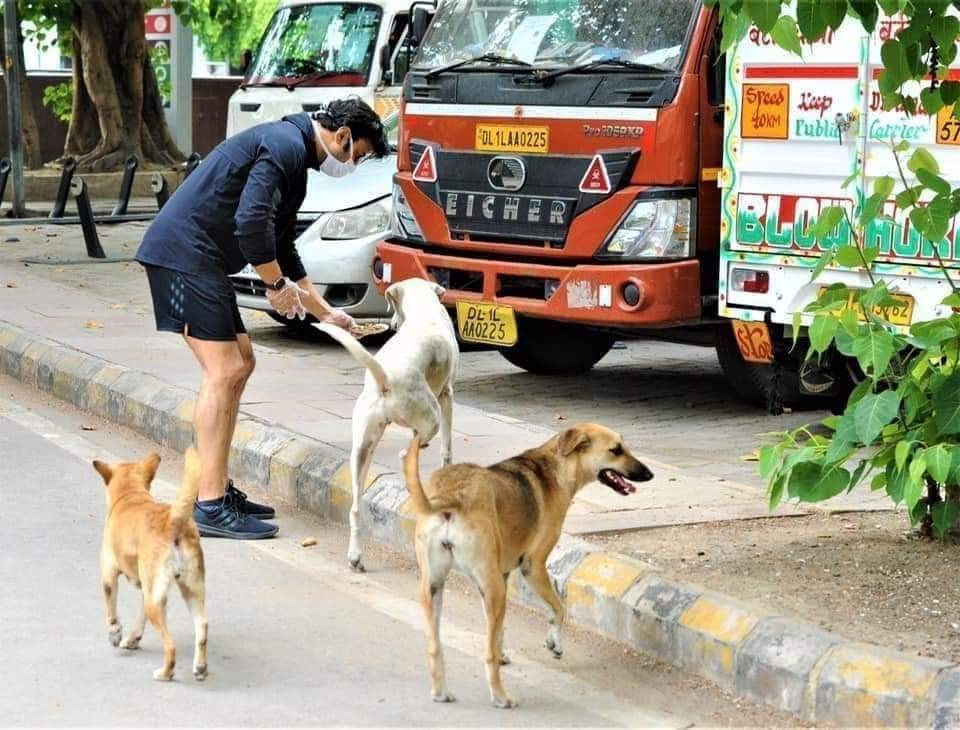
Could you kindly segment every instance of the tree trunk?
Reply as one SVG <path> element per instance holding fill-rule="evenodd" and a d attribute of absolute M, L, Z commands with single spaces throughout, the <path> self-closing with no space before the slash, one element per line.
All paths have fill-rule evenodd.
<path fill-rule="evenodd" d="M 18 38 L 19 46 L 17 50 L 19 61 L 19 68 L 24 71 L 21 81 L 20 97 L 21 101 L 21 120 L 24 151 L 24 164 L 27 169 L 38 169 L 42 167 L 43 162 L 40 144 L 39 132 L 31 95 L 26 76 L 23 48 L 24 44 L 22 30 L 18 28 Z"/>
<path fill-rule="evenodd" d="M 137 155 L 143 167 L 167 167 L 185 159 L 169 134 L 155 77 L 147 50 L 144 23 L 144 3 L 140 0 L 82 0 L 75 8 L 73 24 L 74 66 L 74 88 L 73 111 L 64 154 L 76 156 L 79 171 L 106 171 L 120 169 L 129 155 Z"/>

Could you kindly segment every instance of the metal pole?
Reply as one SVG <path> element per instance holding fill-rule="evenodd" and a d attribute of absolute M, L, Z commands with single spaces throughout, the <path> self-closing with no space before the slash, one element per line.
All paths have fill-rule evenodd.
<path fill-rule="evenodd" d="M 121 216 L 126 214 L 136 171 L 138 166 L 138 159 L 136 155 L 130 155 L 126 160 L 124 172 L 117 202 L 110 216 Z"/>
<path fill-rule="evenodd" d="M 13 177 L 13 216 L 19 218 L 25 216 L 24 185 L 24 160 L 21 109 L 21 85 L 23 81 L 23 71 L 20 67 L 18 50 L 19 46 L 18 32 L 19 24 L 17 13 L 17 0 L 4 0 L 5 57 L 4 62 L 4 74 L 6 83 L 10 153 Z"/>
<path fill-rule="evenodd" d="M 2 202 L 11 168 L 11 164 L 9 158 L 0 159 L 0 206 L 2 206 Z"/>
<path fill-rule="evenodd" d="M 158 210 L 162 210 L 169 198 L 169 194 L 168 185 L 165 177 L 159 173 L 153 173 L 151 180 L 151 189 L 156 197 Z"/>
<path fill-rule="evenodd" d="M 56 199 L 53 208 L 48 216 L 51 220 L 63 217 L 71 187 L 71 182 L 75 171 L 76 165 L 75 159 L 71 156 L 66 158 L 63 164 L 61 176 Z"/>
<path fill-rule="evenodd" d="M 75 198 L 88 257 L 104 259 L 106 255 L 100 243 L 86 185 L 82 178 L 77 177 L 71 182 L 71 192 Z"/>

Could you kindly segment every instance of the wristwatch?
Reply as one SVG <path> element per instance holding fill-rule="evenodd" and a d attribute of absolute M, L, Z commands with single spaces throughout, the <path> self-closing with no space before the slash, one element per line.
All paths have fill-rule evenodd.
<path fill-rule="evenodd" d="M 271 284 L 267 284 L 268 288 L 275 291 L 281 291 L 286 285 L 286 277 L 282 276 Z"/>

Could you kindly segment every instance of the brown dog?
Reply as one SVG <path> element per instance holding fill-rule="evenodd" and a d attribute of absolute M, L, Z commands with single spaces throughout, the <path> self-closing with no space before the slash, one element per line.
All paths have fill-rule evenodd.
<path fill-rule="evenodd" d="M 440 702 L 454 701 L 446 686 L 442 653 L 438 637 L 444 581 L 454 567 L 476 583 L 484 602 L 488 628 L 486 670 L 492 703 L 501 709 L 516 706 L 501 684 L 500 665 L 508 662 L 501 651 L 509 574 L 518 567 L 527 582 L 548 606 L 551 614 L 546 645 L 558 659 L 562 654 L 560 633 L 564 619 L 564 606 L 553 585 L 545 563 L 561 534 L 562 525 L 573 498 L 582 487 L 597 480 L 624 496 L 636 490 L 632 483 L 651 480 L 652 472 L 629 453 L 618 434 L 597 424 L 580 424 L 558 435 L 541 446 L 487 468 L 469 464 L 450 465 L 432 473 L 425 491 L 419 478 L 419 436 L 403 455 L 406 481 L 416 516 L 416 553 L 421 575 L 421 602 L 425 613 L 433 700 Z"/>
<path fill-rule="evenodd" d="M 154 679 L 167 681 L 173 678 L 176 650 L 166 623 L 167 595 L 172 583 L 176 582 L 193 616 L 196 639 L 193 672 L 196 680 L 204 680 L 207 674 L 207 623 L 205 605 L 204 563 L 199 534 L 192 515 L 199 488 L 199 458 L 192 447 L 186 454 L 183 481 L 174 503 L 170 505 L 157 502 L 148 493 L 160 462 L 160 455 L 153 453 L 142 462 L 113 465 L 94 460 L 93 465 L 106 484 L 108 511 L 100 556 L 102 583 L 106 605 L 108 634 L 112 645 L 132 650 L 138 647 L 148 618 L 160 634 L 164 651 L 164 665 L 154 672 Z M 121 640 L 122 628 L 116 612 L 118 579 L 121 572 L 141 593 L 141 602 L 137 621 L 125 639 Z"/>

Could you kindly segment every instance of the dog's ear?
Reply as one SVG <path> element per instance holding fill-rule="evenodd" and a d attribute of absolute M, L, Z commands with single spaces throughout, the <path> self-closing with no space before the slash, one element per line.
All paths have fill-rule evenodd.
<path fill-rule="evenodd" d="M 108 464 L 99 460 L 94 460 L 92 464 L 94 468 L 100 475 L 103 479 L 104 483 L 108 485 L 113 475 L 113 468 Z"/>
<path fill-rule="evenodd" d="M 573 427 L 563 432 L 560 437 L 559 444 L 562 456 L 567 457 L 576 451 L 586 449 L 590 444 L 590 438 L 588 433 L 579 427 Z"/>
<path fill-rule="evenodd" d="M 399 303 L 402 296 L 402 290 L 400 286 L 401 282 L 396 282 L 388 287 L 384 292 L 384 296 L 388 304 L 394 312 L 399 312 Z"/>
<path fill-rule="evenodd" d="M 157 453 L 153 451 L 140 465 L 146 479 L 148 488 L 152 482 L 157 472 L 162 457 Z"/>
<path fill-rule="evenodd" d="M 446 292 L 445 288 L 437 283 L 431 281 L 430 283 L 433 289 L 437 295 L 438 299 L 442 299 L 442 298 Z"/>

